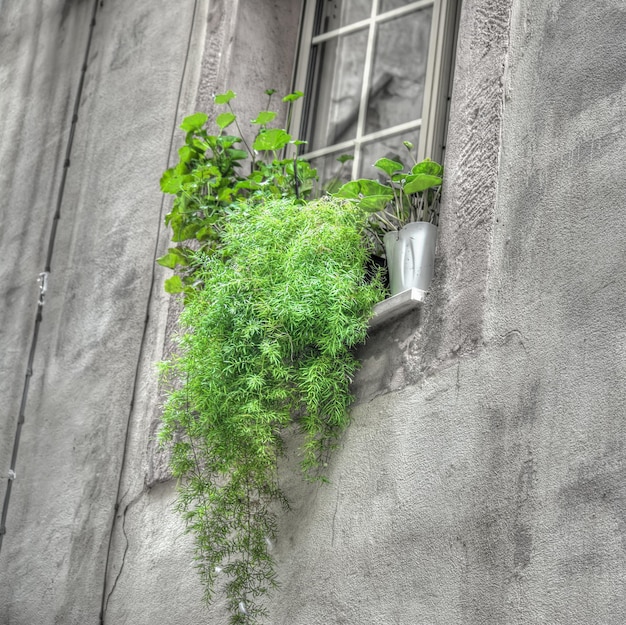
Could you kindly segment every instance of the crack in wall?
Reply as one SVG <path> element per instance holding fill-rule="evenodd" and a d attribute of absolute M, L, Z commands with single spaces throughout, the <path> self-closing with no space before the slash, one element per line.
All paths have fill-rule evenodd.
<path fill-rule="evenodd" d="M 112 586 L 110 590 L 107 594 L 103 611 L 101 618 L 101 624 L 104 624 L 110 598 L 115 590 L 123 572 L 128 551 L 130 544 L 126 530 L 126 516 L 131 507 L 132 507 L 150 490 L 144 487 L 124 508 L 124 510 L 121 516 L 122 519 L 121 528 L 125 543 L 123 552 L 121 558 L 121 563 Z"/>

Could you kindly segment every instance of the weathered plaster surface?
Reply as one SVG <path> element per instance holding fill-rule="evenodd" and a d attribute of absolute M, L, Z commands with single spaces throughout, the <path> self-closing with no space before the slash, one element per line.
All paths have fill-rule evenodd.
<path fill-rule="evenodd" d="M 68 73 L 78 77 L 85 48 L 91 7 L 83 6 L 66 16 L 59 4 L 38 2 L 28 11 L 14 3 L 3 6 L 0 22 L 1 55 L 0 60 L 0 184 L 4 199 L 0 206 L 0 248 L 4 257 L 0 267 L 0 338 L 3 356 L 0 360 L 0 390 L 5 418 L 1 420 L 0 451 L 0 496 L 4 497 L 7 474 L 26 370 L 27 356 L 33 334 L 38 294 L 37 275 L 43 270 L 55 200 L 72 109 L 71 83 L 53 77 L 64 67 Z"/>
<path fill-rule="evenodd" d="M 266 106 L 267 98 L 264 94 L 266 89 L 275 89 L 274 106 L 291 88 L 293 66 L 297 47 L 298 26 L 303 0 L 257 0 L 250 2 L 243 0 L 215 0 L 210 3 L 208 30 L 210 34 L 207 38 L 202 64 L 202 71 L 197 98 L 197 108 L 212 114 L 223 111 L 213 103 L 213 95 L 231 90 L 237 94 L 237 98 L 231 102 L 239 118 L 242 133 L 249 143 L 256 130 L 248 124 Z M 279 112 L 279 120 L 283 119 L 287 110 L 283 107 Z"/>
<path fill-rule="evenodd" d="M 294 508 L 283 516 L 275 552 L 282 589 L 270 600 L 271 623 L 288 625 L 357 624 L 526 625 L 530 623 L 620 625 L 626 620 L 624 411 L 626 276 L 625 165 L 626 9 L 621 1 L 467 0 L 463 3 L 446 164 L 447 177 L 435 284 L 424 308 L 375 333 L 361 351 L 364 364 L 355 385 L 354 420 L 330 462 L 328 486 L 305 485 L 284 470 L 284 485 Z M 153 363 L 159 359 L 174 316 L 159 286 L 166 273 L 158 271 L 150 293 L 155 248 L 166 247 L 157 180 L 169 157 L 172 128 L 193 108 L 210 109 L 211 94 L 231 88 L 239 93 L 243 119 L 258 112 L 253 89 L 288 89 L 299 5 L 283 1 L 181 3 L 173 20 L 170 4 L 106 1 L 100 9 L 54 262 L 5 541 L 0 559 L 0 622 L 15 625 L 97 623 L 104 595 L 104 624 L 226 623 L 222 604 L 207 612 L 202 606 L 189 543 L 173 510 L 174 486 L 153 443 L 160 401 Z M 0 244 L 9 264 L 0 264 L 3 358 L 0 391 L 7 415 L 0 424 L 0 463 L 8 463 L 37 296 L 36 282 L 50 226 L 49 198 L 57 188 L 72 101 L 83 52 L 91 2 L 0 3 L 0 84 L 1 184 L 11 200 L 3 204 Z M 286 467 L 297 468 L 296 438 L 290 441 Z"/>
<path fill-rule="evenodd" d="M 177 107 L 195 3 L 181 3 L 173 20 L 171 5 L 164 2 L 130 3 L 111 1 L 100 2 L 56 241 L 17 468 L 0 562 L 0 622 L 9 624 L 99 623 L 108 547 L 145 324 L 157 241 L 164 245 L 159 177 L 167 163 Z M 43 268 L 75 96 L 94 2 L 39 1 L 2 4 L 0 46 L 1 170 L 3 194 L 1 240 L 3 253 L 2 274 L 2 373 L 0 381 L 4 414 L 0 427 L 3 492 L 37 302 L 37 275 Z"/>

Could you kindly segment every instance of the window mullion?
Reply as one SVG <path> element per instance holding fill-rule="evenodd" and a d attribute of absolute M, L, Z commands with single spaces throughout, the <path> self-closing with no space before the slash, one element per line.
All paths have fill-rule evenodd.
<path fill-rule="evenodd" d="M 376 16 L 378 13 L 379 0 L 372 0 L 372 7 L 364 67 L 364 71 L 357 124 L 355 142 L 354 159 L 352 169 L 352 177 L 356 178 L 360 169 L 361 153 L 361 139 L 364 133 L 365 124 L 373 63 L 375 42 L 376 26 Z"/>
<path fill-rule="evenodd" d="M 387 21 L 415 12 L 415 11 L 432 5 L 437 0 L 419 0 L 419 1 L 397 8 L 375 16 L 374 18 L 377 23 L 381 23 Z M 370 21 L 370 17 L 335 29 L 327 32 L 315 35 L 312 39 L 312 44 L 320 43 L 341 35 L 349 34 L 369 27 Z"/>
<path fill-rule="evenodd" d="M 378 140 L 387 138 L 413 130 L 422 128 L 422 119 L 417 119 L 390 127 L 385 128 L 371 133 L 362 135 L 361 141 L 361 145 L 366 145 Z M 339 143 L 320 148 L 302 155 L 306 159 L 312 159 L 342 151 L 348 150 L 354 146 L 354 140 L 350 139 Z"/>

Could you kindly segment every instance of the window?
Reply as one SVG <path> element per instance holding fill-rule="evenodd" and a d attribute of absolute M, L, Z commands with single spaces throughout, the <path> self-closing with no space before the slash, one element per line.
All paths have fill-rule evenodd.
<path fill-rule="evenodd" d="M 370 177 L 374 172 L 371 166 L 379 157 L 401 158 L 406 164 L 406 150 L 401 143 L 408 140 L 415 145 L 418 158 L 441 159 L 449 93 L 449 80 L 455 24 L 457 0 L 305 0 L 301 25 L 301 37 L 294 87 L 307 95 L 295 111 L 295 121 L 300 123 L 300 138 L 307 141 L 305 156 L 313 162 L 322 180 Z M 345 153 L 354 159 L 342 166 L 336 159 Z"/>

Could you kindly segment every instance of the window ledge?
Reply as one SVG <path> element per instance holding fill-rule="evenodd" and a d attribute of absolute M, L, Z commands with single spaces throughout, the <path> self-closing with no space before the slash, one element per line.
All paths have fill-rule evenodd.
<path fill-rule="evenodd" d="M 374 306 L 374 315 L 370 321 L 370 329 L 376 329 L 388 323 L 392 320 L 420 306 L 424 300 L 427 292 L 416 288 L 413 288 L 403 291 L 380 302 Z"/>

